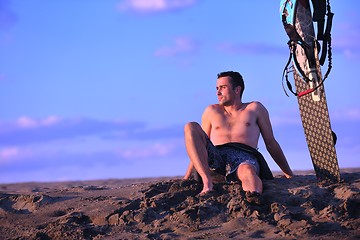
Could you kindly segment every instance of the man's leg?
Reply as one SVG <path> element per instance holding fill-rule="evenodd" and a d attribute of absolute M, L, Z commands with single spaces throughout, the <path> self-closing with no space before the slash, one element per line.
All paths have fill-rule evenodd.
<path fill-rule="evenodd" d="M 262 181 L 256 173 L 256 170 L 254 166 L 250 164 L 240 164 L 237 170 L 237 176 L 242 183 L 242 187 L 244 191 L 262 193 L 263 189 Z"/>
<path fill-rule="evenodd" d="M 188 180 L 191 176 L 193 172 L 194 165 L 193 164 L 191 160 L 188 166 L 187 170 L 184 177 L 183 178 L 184 180 Z"/>
<path fill-rule="evenodd" d="M 190 168 L 193 166 L 202 178 L 203 184 L 203 188 L 200 194 L 203 194 L 213 189 L 213 185 L 208 164 L 208 155 L 206 145 L 207 145 L 206 140 L 206 134 L 198 123 L 194 122 L 191 122 L 186 124 L 184 128 L 186 149 L 189 156 L 191 162 L 185 176 L 186 178 L 189 174 Z"/>

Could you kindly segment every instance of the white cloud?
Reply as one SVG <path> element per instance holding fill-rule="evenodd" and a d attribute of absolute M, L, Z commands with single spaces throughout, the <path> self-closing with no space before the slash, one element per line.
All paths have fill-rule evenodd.
<path fill-rule="evenodd" d="M 331 113 L 331 117 L 337 120 L 351 120 L 355 121 L 360 120 L 360 109 L 354 108 L 350 109 L 348 109 L 338 110 Z"/>
<path fill-rule="evenodd" d="M 35 128 L 40 127 L 53 125 L 60 122 L 60 118 L 56 116 L 51 116 L 41 119 L 34 119 L 26 116 L 22 116 L 16 120 L 16 125 L 20 128 Z"/>
<path fill-rule="evenodd" d="M 130 11 L 143 13 L 147 13 L 170 11 L 185 8 L 195 4 L 196 0 L 125 0 L 120 3 L 119 3 L 117 7 L 119 11 Z"/>
<path fill-rule="evenodd" d="M 339 51 L 347 58 L 353 60 L 360 60 L 360 48 L 358 44 L 359 40 L 360 40 L 359 17 L 358 13 L 351 9 L 347 14 L 348 17 L 344 19 L 339 19 L 336 25 L 337 26 L 333 26 L 332 33 L 332 39 L 333 51 Z"/>
<path fill-rule="evenodd" d="M 41 125 L 46 126 L 48 126 L 56 124 L 59 122 L 60 122 L 61 119 L 59 117 L 55 116 L 50 116 L 44 119 L 41 122 L 40 121 Z"/>
<path fill-rule="evenodd" d="M 65 139 L 70 139 L 85 136 L 102 135 L 125 132 L 122 136 L 125 137 L 137 130 L 144 130 L 144 123 L 138 122 L 105 121 L 101 121 L 92 119 L 85 119 L 81 118 L 73 119 L 62 119 L 56 116 L 51 116 L 41 119 L 37 119 L 26 116 L 22 116 L 14 121 L 0 122 L 0 146 L 15 146 L 50 141 Z"/>
<path fill-rule="evenodd" d="M 37 121 L 28 117 L 24 116 L 22 117 L 20 117 L 16 122 L 18 127 L 19 126 L 21 128 L 34 128 L 38 126 Z"/>
<path fill-rule="evenodd" d="M 356 120 L 360 120 L 360 109 L 352 109 L 348 111 L 347 114 L 349 118 Z"/>
<path fill-rule="evenodd" d="M 287 51 L 286 47 L 273 45 L 259 42 L 260 43 L 238 43 L 225 42 L 218 44 L 218 47 L 217 47 L 219 51 L 228 54 L 243 54 L 252 55 L 256 54 L 273 55 L 279 55 L 279 54 L 283 55 Z"/>
<path fill-rule="evenodd" d="M 175 38 L 172 46 L 166 46 L 161 48 L 156 51 L 155 52 L 155 56 L 162 57 L 170 57 L 180 55 L 186 53 L 192 53 L 196 51 L 198 47 L 194 40 L 188 37 L 177 37 L 179 38 Z"/>
<path fill-rule="evenodd" d="M 131 160 L 144 159 L 148 159 L 162 157 L 171 157 L 172 155 L 176 155 L 176 153 L 179 149 L 184 147 L 183 142 L 175 141 L 169 141 L 167 142 L 160 142 L 152 144 L 148 146 L 141 146 L 129 147 L 125 149 L 117 150 L 117 155 L 122 158 L 125 159 Z"/>
<path fill-rule="evenodd" d="M 0 148 L 0 165 L 2 164 L 6 164 L 20 161 L 29 157 L 32 156 L 32 151 L 28 148 L 21 148 L 13 146 L 9 147 Z"/>
<path fill-rule="evenodd" d="M 15 147 L 9 147 L 11 148 L 0 149 L 0 158 L 1 160 L 8 159 L 18 156 L 19 152 L 19 149 Z"/>

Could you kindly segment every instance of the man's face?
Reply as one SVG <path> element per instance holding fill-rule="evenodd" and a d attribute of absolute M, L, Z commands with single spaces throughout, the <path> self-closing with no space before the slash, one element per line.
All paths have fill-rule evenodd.
<path fill-rule="evenodd" d="M 236 94 L 232 87 L 231 80 L 231 78 L 229 77 L 219 77 L 217 81 L 216 87 L 219 104 L 222 105 L 227 106 L 225 105 L 230 105 L 233 103 L 236 96 Z"/>

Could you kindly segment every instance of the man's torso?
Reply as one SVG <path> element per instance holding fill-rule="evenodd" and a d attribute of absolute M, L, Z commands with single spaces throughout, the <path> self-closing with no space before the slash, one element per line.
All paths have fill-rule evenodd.
<path fill-rule="evenodd" d="M 211 125 L 210 132 L 209 136 L 214 145 L 219 145 L 224 144 L 230 142 L 239 142 L 257 148 L 258 141 L 260 134 L 260 130 L 257 121 L 258 115 L 256 102 L 252 102 L 250 103 L 244 103 L 242 107 L 236 111 L 231 114 L 227 112 L 224 107 L 218 104 L 212 105 L 207 117 Z"/>

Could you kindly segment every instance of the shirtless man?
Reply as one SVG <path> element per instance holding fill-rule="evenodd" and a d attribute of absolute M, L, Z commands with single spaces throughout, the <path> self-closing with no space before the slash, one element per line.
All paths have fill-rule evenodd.
<path fill-rule="evenodd" d="M 203 187 L 200 196 L 204 195 L 213 190 L 213 184 L 210 171 L 213 170 L 219 173 L 229 176 L 234 175 L 236 180 L 240 180 L 244 191 L 252 193 L 262 193 L 263 189 L 262 182 L 259 176 L 259 165 L 256 158 L 252 155 L 226 146 L 226 144 L 235 142 L 245 144 L 253 148 L 257 148 L 260 134 L 262 135 L 267 149 L 271 156 L 283 172 L 287 178 L 291 178 L 293 174 L 291 170 L 280 146 L 274 137 L 271 124 L 267 110 L 260 102 L 256 102 L 242 103 L 242 96 L 244 89 L 244 83 L 241 75 L 237 72 L 228 71 L 218 74 L 216 87 L 219 104 L 214 104 L 207 107 L 202 116 L 202 122 L 201 126 L 195 122 L 187 123 L 184 128 L 186 149 L 190 159 L 190 163 L 184 178 L 186 181 L 191 175 L 194 167 L 202 179 Z M 219 148 L 221 145 L 226 147 Z"/>

